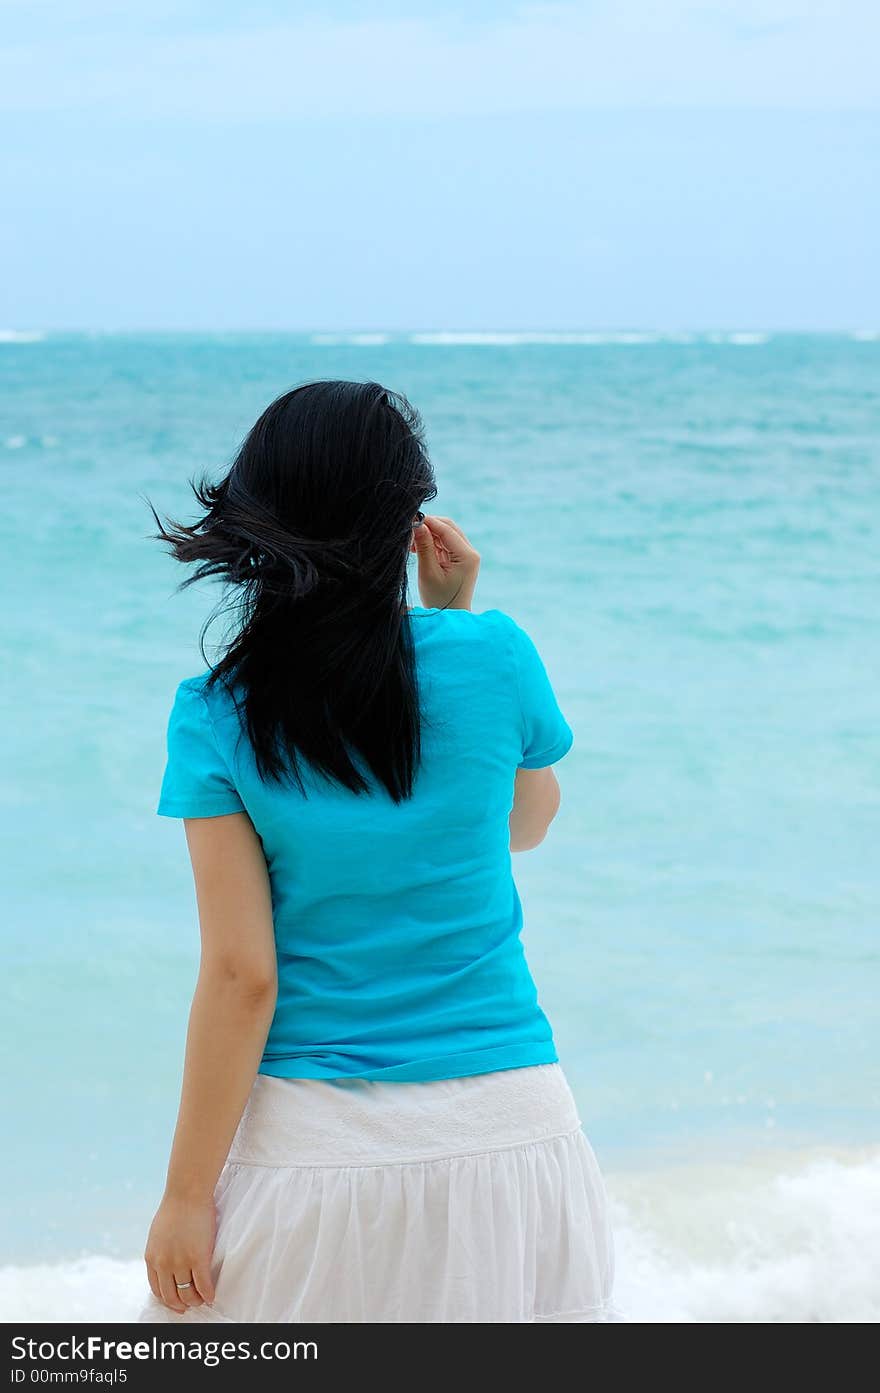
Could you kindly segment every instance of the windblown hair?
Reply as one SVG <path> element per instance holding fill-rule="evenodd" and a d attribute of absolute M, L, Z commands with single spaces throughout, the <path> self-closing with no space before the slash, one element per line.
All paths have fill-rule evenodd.
<path fill-rule="evenodd" d="M 416 667 L 407 602 L 407 561 L 415 515 L 436 490 L 418 415 L 405 398 L 371 382 L 323 381 L 302 386 L 274 400 L 253 426 L 224 479 L 191 484 L 204 515 L 191 526 L 160 519 L 153 508 L 158 534 L 178 560 L 196 566 L 181 588 L 207 577 L 219 577 L 232 591 L 237 629 L 206 681 L 224 683 L 237 697 L 261 776 L 266 780 L 292 780 L 303 790 L 303 762 L 357 794 L 370 789 L 369 771 L 398 803 L 410 796 L 419 760 L 421 730 Z"/>

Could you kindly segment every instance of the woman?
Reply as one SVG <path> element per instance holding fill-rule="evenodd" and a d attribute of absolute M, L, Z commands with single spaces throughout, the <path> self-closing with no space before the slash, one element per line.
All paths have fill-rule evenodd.
<path fill-rule="evenodd" d="M 557 811 L 560 791 L 550 766 L 568 751 L 572 738 L 531 640 L 505 614 L 470 612 L 480 559 L 455 523 L 419 511 L 436 490 L 416 415 L 406 401 L 374 383 L 318 382 L 283 395 L 257 421 L 224 480 L 195 490 L 204 514 L 194 526 L 156 523 L 176 558 L 229 583 L 238 604 L 236 629 L 222 662 L 179 686 L 171 715 L 160 814 L 183 818 L 197 892 L 203 956 L 189 1024 L 181 1106 L 162 1200 L 144 1254 L 152 1295 L 143 1320 L 282 1322 L 526 1322 L 611 1320 L 612 1249 L 601 1177 L 581 1126 L 520 946 L 521 912 L 508 854 L 537 846 Z M 407 558 L 416 552 L 422 607 L 407 608 Z"/>

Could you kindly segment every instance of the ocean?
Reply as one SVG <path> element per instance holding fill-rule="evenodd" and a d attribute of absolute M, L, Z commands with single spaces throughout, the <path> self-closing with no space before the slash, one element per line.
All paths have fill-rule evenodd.
<path fill-rule="evenodd" d="M 564 807 L 545 845 L 516 861 L 532 969 L 615 1207 L 620 1303 L 634 1321 L 872 1321 L 880 1315 L 880 1065 L 877 847 L 880 842 L 880 333 L 793 335 L 741 332 L 707 334 L 0 334 L 0 450 L 4 587 L 2 812 L 5 988 L 0 1030 L 7 1061 L 0 1304 L 4 1319 L 121 1319 L 136 1312 L 144 1289 L 138 1257 L 163 1182 L 198 946 L 194 902 L 181 825 L 155 817 L 168 712 L 177 681 L 203 669 L 197 636 L 219 593 L 208 585 L 175 595 L 181 573 L 153 540 L 145 496 L 171 515 L 191 515 L 187 478 L 222 469 L 259 411 L 284 388 L 315 377 L 374 378 L 407 394 L 422 412 L 441 490 L 433 509 L 457 518 L 484 555 L 477 604 L 508 610 L 538 642 L 577 740 L 560 770 Z"/>

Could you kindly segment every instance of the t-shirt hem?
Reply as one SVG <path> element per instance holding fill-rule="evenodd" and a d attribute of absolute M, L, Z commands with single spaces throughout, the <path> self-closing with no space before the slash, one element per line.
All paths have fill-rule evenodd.
<path fill-rule="evenodd" d="M 188 802 L 181 803 L 173 800 L 162 800 L 156 809 L 157 815 L 172 818 L 199 818 L 229 815 L 245 811 L 244 805 L 240 802 L 219 801 L 215 803 L 205 802 L 196 804 Z"/>
<path fill-rule="evenodd" d="M 470 1076 L 535 1065 L 558 1063 L 558 1055 L 552 1040 L 517 1046 L 508 1046 L 381 1067 L 347 1069 L 300 1058 L 263 1059 L 258 1073 L 280 1078 L 325 1079 L 354 1078 L 403 1082 L 423 1082 Z"/>
<path fill-rule="evenodd" d="M 573 744 L 573 733 L 570 731 L 546 751 L 525 757 L 520 763 L 518 767 L 526 769 L 537 769 L 547 767 L 563 758 L 569 751 Z"/>

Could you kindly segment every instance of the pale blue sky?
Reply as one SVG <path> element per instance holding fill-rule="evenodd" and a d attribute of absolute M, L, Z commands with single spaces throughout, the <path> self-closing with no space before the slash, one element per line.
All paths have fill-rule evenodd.
<path fill-rule="evenodd" d="M 855 328 L 880 326 L 880 288 L 875 247 L 880 215 L 880 7 L 869 0 L 736 0 L 732 3 L 602 0 L 523 4 L 412 0 L 310 5 L 181 0 L 0 0 L 0 111 L 3 121 L 0 326 L 59 328 Z"/>

